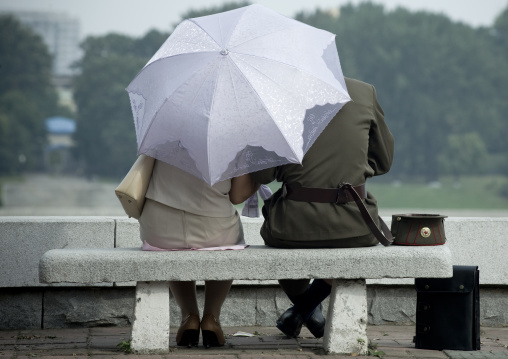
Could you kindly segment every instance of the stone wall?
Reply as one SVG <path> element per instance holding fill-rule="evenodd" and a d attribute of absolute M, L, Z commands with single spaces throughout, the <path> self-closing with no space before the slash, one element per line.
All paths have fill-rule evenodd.
<path fill-rule="evenodd" d="M 71 287 L 69 288 L 15 288 L 3 289 L 0 295 L 0 329 L 72 328 L 77 327 L 118 326 L 128 326 L 132 323 L 134 303 L 134 287 Z M 291 305 L 283 293 L 276 285 L 234 285 L 226 300 L 220 320 L 224 326 L 274 326 L 275 320 Z M 412 286 L 368 285 L 368 302 L 369 324 L 376 325 L 390 324 L 403 325 L 411 325 L 415 323 L 416 313 L 416 292 Z M 504 327 L 508 325 L 508 288 L 483 286 L 480 293 L 481 302 L 480 311 L 481 325 L 492 327 Z M 178 326 L 181 319 L 179 310 L 175 303 L 171 300 L 171 326 Z M 203 286 L 198 286 L 198 300 L 201 306 L 204 298 Z M 324 302 L 324 312 L 326 313 L 327 301 Z"/>

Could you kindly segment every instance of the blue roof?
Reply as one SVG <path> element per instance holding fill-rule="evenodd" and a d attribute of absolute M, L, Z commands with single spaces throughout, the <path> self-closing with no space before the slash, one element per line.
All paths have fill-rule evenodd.
<path fill-rule="evenodd" d="M 76 124 L 75 120 L 63 117 L 52 117 L 46 119 L 46 128 L 47 132 L 54 134 L 73 134 L 76 130 Z"/>

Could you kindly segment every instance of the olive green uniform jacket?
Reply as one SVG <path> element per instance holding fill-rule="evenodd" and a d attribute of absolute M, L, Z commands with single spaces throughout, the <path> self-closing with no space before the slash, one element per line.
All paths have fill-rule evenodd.
<path fill-rule="evenodd" d="M 374 86 L 360 81 L 346 78 L 347 89 L 352 100 L 346 104 L 332 120 L 305 155 L 302 164 L 289 164 L 252 173 L 252 177 L 256 182 L 266 184 L 275 180 L 307 187 L 336 188 L 342 183 L 347 182 L 355 186 L 366 183 L 367 178 L 386 173 L 390 168 L 393 160 L 394 140 L 384 120 L 384 113 L 377 100 Z M 355 202 L 344 204 L 306 202 L 292 201 L 281 197 L 282 191 L 278 189 L 264 204 L 263 209 L 264 223 L 260 232 L 268 246 L 296 248 L 317 247 L 358 247 L 374 245 L 378 243 L 365 223 Z M 364 201 L 373 219 L 378 222 L 377 202 L 370 192 Z"/>

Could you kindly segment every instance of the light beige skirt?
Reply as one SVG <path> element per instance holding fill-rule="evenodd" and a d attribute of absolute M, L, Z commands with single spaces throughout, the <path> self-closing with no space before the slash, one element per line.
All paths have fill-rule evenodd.
<path fill-rule="evenodd" d="M 142 242 L 145 241 L 152 246 L 163 249 L 182 249 L 230 246 L 245 243 L 242 225 L 237 211 L 232 217 L 210 217 L 197 215 L 167 206 L 147 198 L 139 221 L 140 227 L 140 237 Z"/>

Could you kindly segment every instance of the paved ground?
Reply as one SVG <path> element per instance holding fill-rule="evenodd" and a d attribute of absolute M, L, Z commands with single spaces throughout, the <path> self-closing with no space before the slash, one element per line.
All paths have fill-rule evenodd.
<path fill-rule="evenodd" d="M 119 348 L 118 344 L 129 338 L 130 328 L 109 327 L 111 328 L 95 328 L 0 331 L 0 358 L 24 359 L 49 357 L 62 359 L 88 356 L 99 359 L 122 357 L 165 359 L 252 359 L 257 358 L 310 359 L 326 356 L 321 349 L 322 341 L 313 338 L 305 328 L 298 339 L 287 339 L 274 327 L 229 327 L 223 329 L 228 337 L 226 347 L 205 349 L 201 346 L 192 349 L 175 347 L 174 334 L 171 336 L 170 353 L 165 355 L 140 356 L 126 353 Z M 368 326 L 368 338 L 378 351 L 374 356 L 388 359 L 393 358 L 508 358 L 508 328 L 482 328 L 481 335 L 482 347 L 480 351 L 469 352 L 461 351 L 444 351 L 416 350 L 412 341 L 414 326 Z M 329 359 L 346 358 L 358 355 L 327 355 Z M 252 337 L 233 336 L 240 331 L 256 334 Z M 176 328 L 172 328 L 172 333 L 176 333 Z"/>

